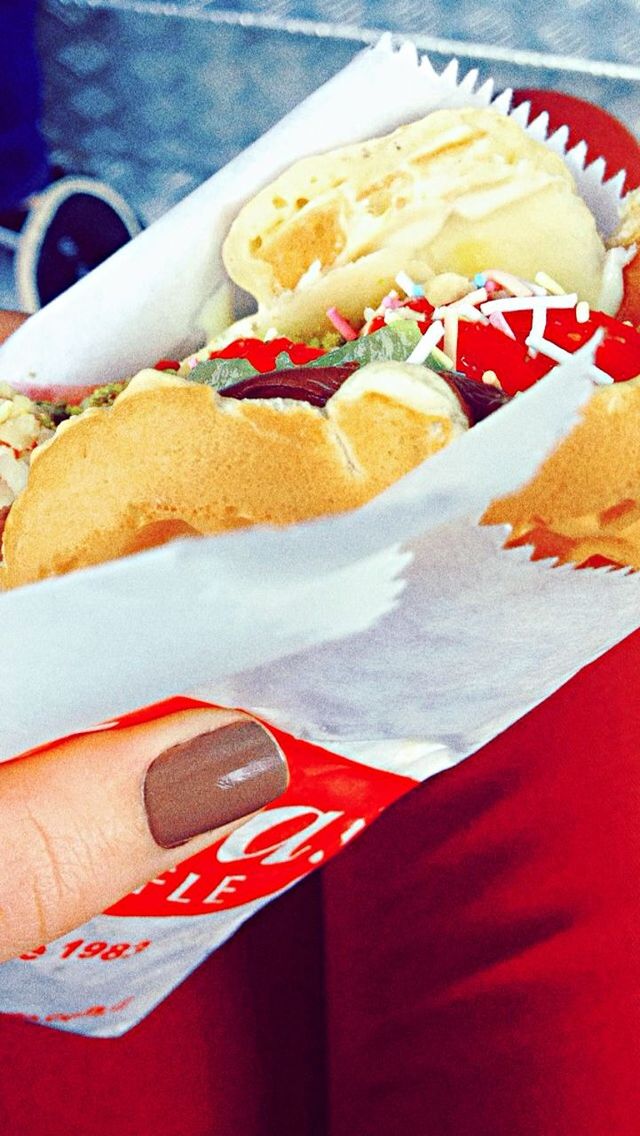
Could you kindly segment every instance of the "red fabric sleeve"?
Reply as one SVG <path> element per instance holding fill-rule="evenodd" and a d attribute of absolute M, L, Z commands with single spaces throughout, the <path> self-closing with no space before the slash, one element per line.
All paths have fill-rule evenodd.
<path fill-rule="evenodd" d="M 640 1111 L 640 1005 L 638 912 L 640 704 L 632 678 L 640 669 L 640 635 L 635 635 L 588 668 L 540 707 L 468 761 L 411 792 L 323 871 L 262 912 L 132 1033 L 115 1041 L 92 1041 L 0 1018 L 0 1129 L 4 1136 L 23 1136 L 25 1124 L 40 1136 L 66 1136 L 71 1131 L 138 1136 L 367 1136 L 636 1136 Z M 327 1038 L 323 1020 L 323 940 Z M 318 908 L 319 879 L 324 897 L 324 913 Z M 324 1060 L 330 1064 L 326 1098 Z"/>
<path fill-rule="evenodd" d="M 119 1039 L 91 1039 L 0 1016 L 0 1134 L 9 1136 L 324 1136 L 324 1040 L 322 1022 L 322 941 L 319 878 L 317 874 L 254 917 L 134 1030 Z"/>
<path fill-rule="evenodd" d="M 640 910 L 640 701 L 633 677 L 640 672 L 640 635 L 635 635 L 579 674 L 549 700 L 465 763 L 431 780 L 401 800 L 324 872 L 329 1052 L 331 1076 L 331 1136 L 569 1136 L 636 1136 L 640 1121 Z"/>

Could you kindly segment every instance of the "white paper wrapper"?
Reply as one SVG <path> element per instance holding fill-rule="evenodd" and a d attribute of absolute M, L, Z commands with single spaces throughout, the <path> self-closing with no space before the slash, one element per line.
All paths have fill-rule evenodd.
<path fill-rule="evenodd" d="M 357 762 L 421 780 L 473 752 L 561 685 L 578 670 L 640 626 L 640 579 L 634 574 L 531 563 L 526 549 L 503 551 L 505 529 L 477 527 L 476 520 L 490 501 L 524 483 L 559 437 L 567 432 L 593 387 L 585 372 L 591 353 L 586 350 L 356 513 L 277 531 L 254 529 L 200 541 L 188 541 L 0 596 L 2 713 L 0 724 L 0 758 L 181 691 L 199 691 L 217 703 L 244 706 L 300 737 L 317 741 Z M 408 44 L 396 52 L 386 40 L 353 63 L 251 148 L 110 261 L 26 324 L 0 353 L 0 378 L 83 383 L 120 377 L 161 356 L 196 346 L 197 314 L 223 277 L 218 249 L 240 203 L 299 156 L 380 133 L 439 106 L 491 103 L 492 82 L 478 87 L 475 71 L 459 81 L 456 63 L 438 77 Z M 213 934 L 214 915 L 203 916 L 207 928 L 179 946 L 181 963 L 158 969 L 135 1012 L 137 1018 L 260 903 L 241 908 Z M 566 156 L 605 233 L 617 218 L 621 180 L 603 184 L 603 163 L 584 169 L 584 147 Z M 51 994 L 50 974 L 43 964 L 30 990 L 38 1003 L 69 1002 L 68 992 Z M 16 1005 L 21 972 L 8 964 L 0 1005 Z M 558 132 L 548 143 L 562 153 L 567 132 Z M 86 933 L 106 936 L 103 916 Z M 530 128 L 545 139 L 545 116 Z M 101 1024 L 83 1023 L 86 1032 L 107 1033 Z M 493 104 L 507 113 L 508 93 Z M 170 938 L 171 921 L 161 920 L 164 938 Z"/>
<path fill-rule="evenodd" d="M 355 515 L 302 526 L 296 531 L 251 531 L 169 547 L 0 596 L 2 631 L 0 753 L 3 757 L 152 700 L 205 684 L 218 699 L 263 709 L 301 736 L 329 738 L 346 753 L 355 741 L 424 738 L 460 756 L 481 744 L 640 623 L 640 582 L 621 573 L 576 571 L 529 563 L 525 551 L 500 551 L 505 534 L 473 525 L 489 501 L 524 482 L 570 421 L 591 388 L 577 359 Z M 395 51 L 386 37 L 374 50 L 367 50 L 258 142 L 107 263 L 30 320 L 0 352 L 0 378 L 84 383 L 118 377 L 195 341 L 197 314 L 224 277 L 219 250 L 230 221 L 243 201 L 299 156 L 384 131 L 442 105 L 489 105 L 494 94 L 491 80 L 478 87 L 475 70 L 460 79 L 455 61 L 439 77 L 409 43 Z M 621 180 L 603 184 L 603 162 L 584 168 L 585 147 L 576 147 L 566 158 L 603 231 L 609 231 L 617 218 Z M 529 128 L 545 140 L 546 115 Z M 509 92 L 492 101 L 499 110 L 509 111 Z M 547 141 L 563 153 L 566 130 Z M 390 697 L 380 700 L 380 674 Z M 526 123 L 526 107 L 514 113 Z"/>

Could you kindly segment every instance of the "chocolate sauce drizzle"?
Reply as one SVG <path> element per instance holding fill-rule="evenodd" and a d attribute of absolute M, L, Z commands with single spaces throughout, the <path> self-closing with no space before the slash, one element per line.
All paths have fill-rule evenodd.
<path fill-rule="evenodd" d="M 498 387 L 482 382 L 470 379 L 461 372 L 453 371 L 442 371 L 440 375 L 456 393 L 460 400 L 472 426 L 487 417 L 503 405 L 511 400 L 511 396 Z"/>
<path fill-rule="evenodd" d="M 353 362 L 337 366 L 303 366 L 257 374 L 230 385 L 219 392 L 223 396 L 238 399 L 252 399 L 287 398 L 306 402 L 322 408 L 359 366 Z M 458 397 L 471 425 L 475 425 L 511 399 L 501 388 L 470 379 L 458 371 L 443 371 L 438 373 L 448 384 Z"/>

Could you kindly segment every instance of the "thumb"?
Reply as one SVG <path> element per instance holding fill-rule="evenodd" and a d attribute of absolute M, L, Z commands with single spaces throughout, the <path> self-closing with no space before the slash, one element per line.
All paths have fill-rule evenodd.
<path fill-rule="evenodd" d="M 0 961 L 4 961 L 75 928 L 145 882 L 212 843 L 283 792 L 289 779 L 284 755 L 270 733 L 253 719 L 233 711 L 195 708 L 125 730 L 111 730 L 72 739 L 48 751 L 0 765 Z"/>
<path fill-rule="evenodd" d="M 26 314 L 20 312 L 8 310 L 0 310 L 0 344 L 7 338 L 28 318 Z"/>

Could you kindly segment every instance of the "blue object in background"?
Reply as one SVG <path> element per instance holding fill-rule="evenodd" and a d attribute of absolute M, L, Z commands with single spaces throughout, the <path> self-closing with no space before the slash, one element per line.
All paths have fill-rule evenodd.
<path fill-rule="evenodd" d="M 411 39 L 441 68 L 456 53 L 463 69 L 478 67 L 482 77 L 493 76 L 498 87 L 540 87 L 566 91 L 603 106 L 640 134 L 640 37 L 636 34 L 638 0 L 616 0 L 616 5 L 603 5 L 601 0 L 539 0 L 534 6 L 521 0 L 398 0 L 392 5 L 383 0 L 39 0 L 40 61 L 44 74 L 44 128 L 52 162 L 68 170 L 102 177 L 120 191 L 146 223 L 154 219 L 255 139 L 386 30 Z M 20 99 L 28 118 L 39 103 L 36 60 L 17 68 L 4 21 L 19 16 L 27 28 L 37 0 L 0 0 L 0 132 L 13 96 Z M 0 252 L 0 303 L 12 303 L 11 259 Z M 44 162 L 42 140 L 35 134 L 30 141 Z M 44 176 L 36 161 L 33 176 L 36 182 Z"/>
<path fill-rule="evenodd" d="M 0 211 L 13 207 L 26 195 L 45 184 L 48 178 L 48 164 L 45 144 L 39 129 L 40 103 L 40 77 L 35 38 L 36 0 L 3 0 L 0 4 Z"/>

